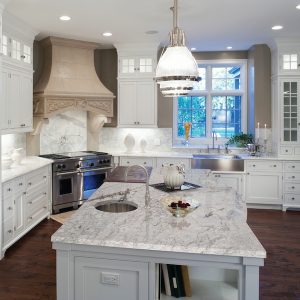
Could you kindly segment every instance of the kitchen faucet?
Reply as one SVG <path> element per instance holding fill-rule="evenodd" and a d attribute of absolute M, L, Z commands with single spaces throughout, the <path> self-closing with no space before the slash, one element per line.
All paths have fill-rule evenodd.
<path fill-rule="evenodd" d="M 217 135 L 215 131 L 213 131 L 212 134 L 212 141 L 213 145 L 212 149 L 215 149 L 215 141 L 217 141 Z"/>
<path fill-rule="evenodd" d="M 127 179 L 129 170 L 135 167 L 136 168 L 141 168 L 144 172 L 146 176 L 146 185 L 145 202 L 145 207 L 149 207 L 150 201 L 149 183 L 149 177 L 147 169 L 142 165 L 133 165 L 128 167 L 127 167 L 125 171 L 125 180 L 127 183 Z"/>

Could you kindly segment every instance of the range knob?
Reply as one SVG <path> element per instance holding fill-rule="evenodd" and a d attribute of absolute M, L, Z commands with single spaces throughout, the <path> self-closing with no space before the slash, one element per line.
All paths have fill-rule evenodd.
<path fill-rule="evenodd" d="M 62 169 L 65 169 L 66 167 L 66 165 L 64 163 L 62 166 Z"/>
<path fill-rule="evenodd" d="M 61 169 L 61 165 L 57 165 L 57 169 Z"/>
<path fill-rule="evenodd" d="M 104 163 L 109 163 L 111 161 L 108 159 L 104 161 L 106 162 Z"/>
<path fill-rule="evenodd" d="M 99 164 L 103 164 L 105 162 L 103 160 L 99 160 Z"/>
<path fill-rule="evenodd" d="M 80 164 L 78 164 L 77 163 L 76 168 L 80 168 Z"/>
<path fill-rule="evenodd" d="M 88 166 L 93 167 L 94 165 L 94 163 L 90 163 L 90 165 Z"/>

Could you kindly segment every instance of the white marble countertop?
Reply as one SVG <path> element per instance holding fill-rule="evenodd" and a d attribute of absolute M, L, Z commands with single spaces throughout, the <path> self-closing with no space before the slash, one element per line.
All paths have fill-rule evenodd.
<path fill-rule="evenodd" d="M 246 222 L 246 206 L 231 188 L 203 188 L 191 191 L 181 192 L 176 192 L 176 196 L 191 197 L 201 204 L 197 209 L 183 218 L 176 218 L 162 206 L 160 199 L 169 194 L 150 187 L 151 205 L 147 210 L 144 206 L 145 185 L 134 183 L 118 183 L 110 182 L 104 184 L 52 237 L 52 243 L 64 243 L 145 250 L 168 251 L 186 253 L 265 258 L 266 252 Z M 127 189 L 131 189 L 127 199 L 139 205 L 136 210 L 125 213 L 107 213 L 96 210 L 94 206 L 101 201 L 109 200 L 115 197 L 110 195 Z M 162 178 L 159 174 L 152 172 L 150 183 L 162 182 Z"/>
<path fill-rule="evenodd" d="M 52 160 L 39 157 L 35 156 L 28 156 L 22 160 L 20 165 L 14 166 L 8 169 L 2 169 L 1 183 L 2 182 L 3 183 L 19 176 L 21 176 L 25 174 L 40 168 L 50 164 L 52 164 Z"/>
<path fill-rule="evenodd" d="M 111 151 L 110 154 L 117 157 L 119 156 L 122 157 L 151 157 L 155 158 L 160 157 L 181 158 L 193 158 L 193 153 L 183 152 L 172 152 L 174 151 L 167 152 L 151 151 L 143 153 L 141 152 L 133 152 L 129 153 L 125 152 Z M 244 160 L 273 160 L 292 161 L 296 161 L 300 160 L 298 158 L 288 157 L 278 157 L 277 155 L 271 154 L 264 155 L 258 156 L 250 156 L 249 154 L 245 153 L 237 153 L 234 150 L 234 154 L 241 156 Z M 207 155 L 211 154 L 214 155 L 219 153 L 204 153 L 206 152 L 197 153 L 196 150 L 194 154 L 202 154 Z"/>

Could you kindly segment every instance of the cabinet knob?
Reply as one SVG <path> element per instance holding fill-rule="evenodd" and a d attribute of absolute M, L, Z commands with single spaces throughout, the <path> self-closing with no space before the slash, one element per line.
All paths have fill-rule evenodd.
<path fill-rule="evenodd" d="M 8 229 L 8 233 L 12 234 L 10 233 L 14 232 L 10 229 L 9 231 Z"/>
<path fill-rule="evenodd" d="M 253 163 L 253 167 L 256 167 L 255 163 L 254 165 Z"/>
<path fill-rule="evenodd" d="M 26 56 L 25 55 L 21 55 L 21 58 L 24 59 L 25 59 Z"/>
<path fill-rule="evenodd" d="M 42 193 L 45 195 L 47 195 L 47 192 Z"/>
<path fill-rule="evenodd" d="M 31 205 L 32 203 L 32 201 L 30 201 L 27 203 Z"/>
<path fill-rule="evenodd" d="M 292 179 L 295 179 L 295 176 L 292 176 Z"/>
<path fill-rule="evenodd" d="M 42 177 L 45 179 L 48 177 L 45 175 Z"/>
<path fill-rule="evenodd" d="M 295 189 L 295 187 L 293 186 L 290 188 Z"/>
<path fill-rule="evenodd" d="M 277 165 L 273 165 L 273 167 L 277 167 Z"/>
<path fill-rule="evenodd" d="M 25 127 L 26 125 L 24 123 L 19 126 L 21 127 Z"/>
<path fill-rule="evenodd" d="M 129 164 L 129 161 L 127 161 L 127 164 Z"/>
<path fill-rule="evenodd" d="M 31 220 L 33 219 L 33 218 L 32 216 L 27 219 Z"/>
<path fill-rule="evenodd" d="M 25 195 L 28 193 L 25 191 L 22 193 Z"/>
<path fill-rule="evenodd" d="M 286 148 L 285 152 L 287 153 L 288 151 Z"/>
<path fill-rule="evenodd" d="M 47 209 L 47 206 L 42 207 L 45 209 Z"/>
<path fill-rule="evenodd" d="M 292 167 L 293 168 L 295 168 L 294 164 Z"/>
<path fill-rule="evenodd" d="M 11 188 L 8 188 L 7 191 L 10 192 L 11 190 Z"/>
<path fill-rule="evenodd" d="M 9 208 L 8 206 L 8 210 L 11 210 L 14 209 L 10 206 Z"/>
<path fill-rule="evenodd" d="M 28 182 L 28 185 L 31 186 L 33 184 L 30 182 Z"/>
<path fill-rule="evenodd" d="M 291 200 L 295 200 L 294 196 L 293 198 L 292 196 Z"/>
<path fill-rule="evenodd" d="M 144 162 L 144 166 L 145 165 L 148 163 Z"/>
<path fill-rule="evenodd" d="M 24 183 L 19 183 L 19 186 L 22 186 L 23 184 Z"/>

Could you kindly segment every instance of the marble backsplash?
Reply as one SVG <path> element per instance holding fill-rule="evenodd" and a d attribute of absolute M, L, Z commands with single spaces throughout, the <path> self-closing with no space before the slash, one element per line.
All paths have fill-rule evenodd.
<path fill-rule="evenodd" d="M 9 156 L 12 154 L 13 150 L 19 148 L 24 148 L 22 149 L 26 150 L 26 133 L 20 133 L 16 134 L 10 134 L 2 135 L 1 138 L 1 153 L 2 157 Z"/>
<path fill-rule="evenodd" d="M 131 133 L 135 140 L 135 144 L 133 148 L 133 152 L 141 152 L 141 141 L 145 139 L 146 143 L 145 152 L 157 151 L 164 152 L 172 151 L 172 128 L 107 128 L 102 128 L 100 132 L 100 138 L 99 151 L 112 152 L 125 152 L 126 148 L 124 142 L 125 137 Z"/>
<path fill-rule="evenodd" d="M 56 153 L 79 151 L 87 150 L 87 112 L 83 111 L 67 111 L 69 112 L 62 113 L 52 117 L 49 119 L 49 123 L 44 125 L 41 131 L 40 140 L 40 150 L 41 154 Z"/>

